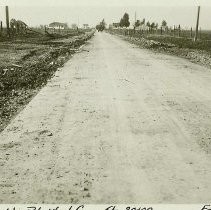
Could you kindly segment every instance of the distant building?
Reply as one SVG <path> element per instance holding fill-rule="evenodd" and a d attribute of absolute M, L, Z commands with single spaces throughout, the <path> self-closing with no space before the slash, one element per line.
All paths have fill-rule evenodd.
<path fill-rule="evenodd" d="M 48 28 L 55 29 L 67 29 L 68 27 L 67 23 L 53 22 L 54 23 L 50 23 L 48 27 Z"/>
<path fill-rule="evenodd" d="M 89 24 L 83 24 L 83 28 L 85 29 L 89 29 Z"/>

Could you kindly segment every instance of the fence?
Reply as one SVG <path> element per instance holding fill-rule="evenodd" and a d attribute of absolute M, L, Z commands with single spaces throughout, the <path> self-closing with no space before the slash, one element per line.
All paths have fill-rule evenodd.
<path fill-rule="evenodd" d="M 141 29 L 139 30 L 135 29 L 117 28 L 109 29 L 110 31 L 120 35 L 126 35 L 135 37 L 144 36 L 165 36 L 176 37 L 180 38 L 193 39 L 195 35 L 195 31 L 191 28 L 189 30 L 187 29 L 183 29 L 179 27 L 175 27 L 172 29 L 173 28 L 167 29 L 147 29 L 143 30 Z M 201 30 L 199 32 L 199 39 L 204 40 L 211 40 L 211 31 Z"/>

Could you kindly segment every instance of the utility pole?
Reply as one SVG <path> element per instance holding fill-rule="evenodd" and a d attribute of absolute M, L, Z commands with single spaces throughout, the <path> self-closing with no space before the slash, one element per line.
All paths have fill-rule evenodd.
<path fill-rule="evenodd" d="M 174 24 L 174 38 L 176 34 L 176 26 Z"/>
<path fill-rule="evenodd" d="M 178 37 L 180 37 L 181 33 L 181 27 L 179 23 L 178 30 Z"/>
<path fill-rule="evenodd" d="M 200 6 L 198 6 L 197 16 L 196 29 L 194 41 L 196 42 L 198 38 L 198 32 L 199 22 L 200 10 Z"/>
<path fill-rule="evenodd" d="M 3 28 L 2 21 L 0 21 L 1 34 L 3 34 Z"/>
<path fill-rule="evenodd" d="M 191 32 L 190 36 L 192 39 L 192 33 L 193 31 L 191 26 Z"/>
<path fill-rule="evenodd" d="M 135 11 L 135 24 L 137 20 L 137 15 Z"/>
<path fill-rule="evenodd" d="M 10 30 L 9 17 L 9 8 L 7 5 L 5 9 L 6 9 L 6 19 L 7 33 L 9 37 L 10 35 Z"/>
<path fill-rule="evenodd" d="M 136 10 L 135 12 L 135 17 L 134 15 L 135 20 L 134 25 L 134 33 L 135 35 L 136 23 L 136 18 L 137 20 L 136 14 Z"/>

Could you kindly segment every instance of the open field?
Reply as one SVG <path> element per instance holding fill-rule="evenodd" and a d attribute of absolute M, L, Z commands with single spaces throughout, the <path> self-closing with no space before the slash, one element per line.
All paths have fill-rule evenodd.
<path fill-rule="evenodd" d="M 65 63 L 77 49 L 80 46 L 88 39 L 92 36 L 93 32 L 90 31 L 76 36 L 67 36 L 57 39 L 51 37 L 39 35 L 29 34 L 22 36 L 13 38 L 10 40 L 0 39 L 0 117 L 1 115 L 0 124 L 0 131 L 4 128 L 11 119 L 24 105 L 28 103 L 41 87 L 46 84 L 47 80 L 53 76 L 55 71 Z"/>

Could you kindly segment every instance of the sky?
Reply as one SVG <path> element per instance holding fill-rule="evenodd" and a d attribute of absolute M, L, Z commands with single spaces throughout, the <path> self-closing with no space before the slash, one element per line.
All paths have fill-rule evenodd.
<path fill-rule="evenodd" d="M 5 12 L 4 6 L 9 4 L 10 14 L 10 18 L 13 18 L 22 20 L 30 26 L 36 26 L 48 24 L 55 21 L 68 23 L 70 26 L 74 23 L 82 25 L 82 24 L 87 23 L 92 26 L 94 26 L 104 18 L 107 24 L 119 21 L 125 12 L 129 13 L 131 23 L 134 23 L 135 11 L 137 15 L 137 19 L 141 19 L 145 18 L 147 21 L 160 23 L 164 18 L 170 27 L 171 26 L 180 24 L 184 28 L 191 27 L 195 27 L 197 10 L 197 5 L 201 5 L 200 26 L 203 29 L 211 29 L 211 0 L 138 0 L 35 0 L 1 0 L 0 7 L 0 19 L 5 25 Z"/>

